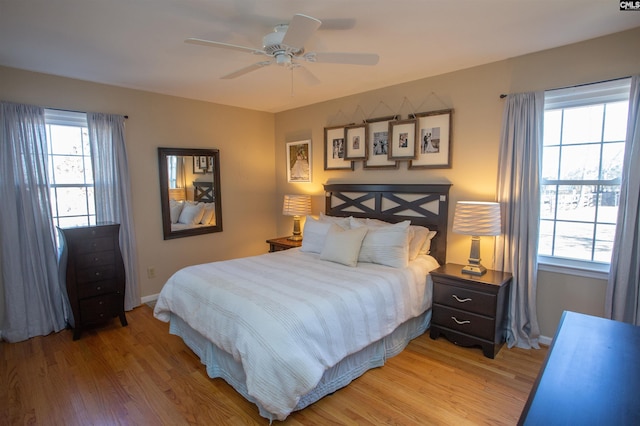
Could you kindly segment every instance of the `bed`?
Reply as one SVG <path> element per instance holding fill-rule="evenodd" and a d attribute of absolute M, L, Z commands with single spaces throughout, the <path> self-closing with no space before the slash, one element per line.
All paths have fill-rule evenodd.
<path fill-rule="evenodd" d="M 305 224 L 303 244 L 300 248 L 244 258 L 187 267 L 174 274 L 163 287 L 154 311 L 156 318 L 170 323 L 170 333 L 180 336 L 202 361 L 210 377 L 223 379 L 248 400 L 257 406 L 261 415 L 270 420 L 284 420 L 291 412 L 302 409 L 342 387 L 372 368 L 382 366 L 386 359 L 401 352 L 410 340 L 424 333 L 431 320 L 431 287 L 427 272 L 445 262 L 449 185 L 399 185 L 325 184 L 326 204 L 320 219 L 308 217 Z M 417 245 L 411 245 L 426 227 L 429 237 Z"/>

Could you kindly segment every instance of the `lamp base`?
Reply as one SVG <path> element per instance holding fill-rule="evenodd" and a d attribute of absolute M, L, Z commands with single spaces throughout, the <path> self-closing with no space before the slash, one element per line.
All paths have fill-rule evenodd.
<path fill-rule="evenodd" d="M 288 236 L 288 240 L 293 241 L 301 241 L 303 237 L 302 236 L 300 222 L 300 216 L 296 215 L 294 217 L 293 215 L 294 222 L 293 231 L 293 235 L 289 237 Z"/>
<path fill-rule="evenodd" d="M 483 275 L 488 271 L 485 267 L 480 264 L 469 264 L 465 266 L 464 266 L 461 271 L 462 273 L 467 274 L 479 276 Z"/>
<path fill-rule="evenodd" d="M 486 273 L 487 269 L 481 265 L 480 250 L 480 238 L 477 236 L 472 236 L 471 251 L 468 260 L 468 264 L 464 267 L 463 267 L 461 272 L 465 274 L 480 276 Z"/>

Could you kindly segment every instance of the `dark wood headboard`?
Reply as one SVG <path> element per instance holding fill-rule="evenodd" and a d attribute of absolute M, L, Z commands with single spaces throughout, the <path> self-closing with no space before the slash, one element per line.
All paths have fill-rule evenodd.
<path fill-rule="evenodd" d="M 449 190 L 452 184 L 324 184 L 325 194 L 325 213 L 332 216 L 368 218 L 378 219 L 393 223 L 402 221 L 409 220 L 415 225 L 424 226 L 438 233 L 432 241 L 431 254 L 441 264 L 446 264 L 446 251 L 448 220 Z"/>

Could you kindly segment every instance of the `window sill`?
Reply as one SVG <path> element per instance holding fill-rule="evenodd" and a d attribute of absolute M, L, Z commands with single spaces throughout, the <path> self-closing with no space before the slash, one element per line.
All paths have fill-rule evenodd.
<path fill-rule="evenodd" d="M 610 265 L 602 263 L 585 262 L 559 258 L 554 258 L 543 256 L 538 256 L 538 270 L 564 274 L 604 280 L 608 280 Z"/>

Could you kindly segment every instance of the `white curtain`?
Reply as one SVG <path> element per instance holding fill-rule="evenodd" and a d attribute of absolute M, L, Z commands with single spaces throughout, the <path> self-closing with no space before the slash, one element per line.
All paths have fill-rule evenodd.
<path fill-rule="evenodd" d="M 510 293 L 507 336 L 508 347 L 538 348 L 539 330 L 536 308 L 537 268 L 537 256 L 539 225 L 540 176 L 543 129 L 544 99 L 544 92 L 529 93 L 508 95 L 504 109 L 499 158 L 498 185 L 497 192 L 502 211 L 503 234 L 497 238 L 496 251 L 497 269 L 511 272 L 513 276 Z"/>
<path fill-rule="evenodd" d="M 605 313 L 608 318 L 633 324 L 640 325 L 640 153 L 640 75 L 632 76 L 629 104 L 627 131 L 620 192 L 620 198 L 610 271 L 608 282 L 606 297 Z"/>
<path fill-rule="evenodd" d="M 124 135 L 124 116 L 95 113 L 88 113 L 87 118 L 91 148 L 95 190 L 96 222 L 114 222 L 120 224 L 120 245 L 125 266 L 126 277 L 125 310 L 130 310 L 140 304 L 140 296 L 137 264 L 135 236 L 133 220 L 129 172 Z"/>
<path fill-rule="evenodd" d="M 63 295 L 58 278 L 57 258 L 49 197 L 47 166 L 48 152 L 43 108 L 2 102 L 0 106 L 0 197 L 3 206 L 0 218 L 0 268 L 2 272 L 1 286 L 4 294 L 4 312 L 0 326 L 1 338 L 12 343 L 63 329 L 66 325 L 63 309 Z"/>

